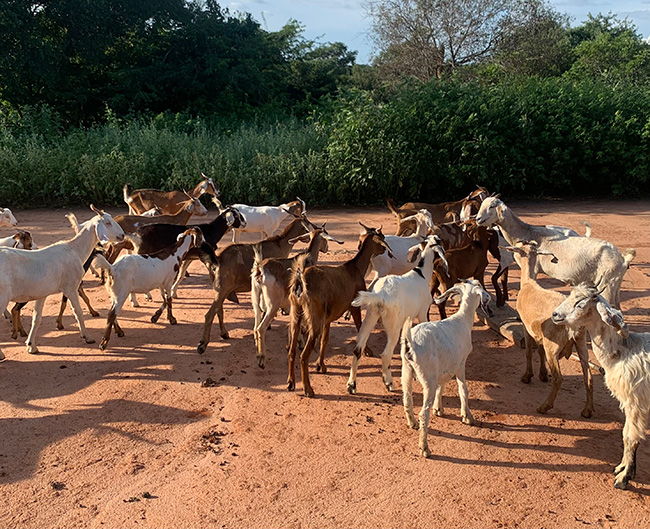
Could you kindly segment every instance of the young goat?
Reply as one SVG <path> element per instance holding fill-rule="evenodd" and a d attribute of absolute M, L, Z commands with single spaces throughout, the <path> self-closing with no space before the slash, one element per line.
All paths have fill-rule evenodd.
<path fill-rule="evenodd" d="M 11 227 L 15 227 L 18 223 L 16 219 L 13 214 L 9 208 L 0 208 L 0 227 L 4 226 Z"/>
<path fill-rule="evenodd" d="M 101 351 L 107 348 L 113 326 L 118 336 L 122 337 L 124 333 L 117 321 L 116 317 L 131 292 L 145 293 L 158 287 L 164 302 L 151 318 L 152 323 L 156 323 L 166 306 L 168 322 L 172 325 L 176 324 L 176 320 L 173 316 L 172 309 L 171 287 L 178 272 L 182 261 L 189 249 L 202 243 L 201 231 L 197 228 L 190 228 L 180 235 L 175 246 L 157 253 L 148 255 L 125 255 L 118 259 L 114 264 L 110 264 L 101 254 L 96 256 L 95 261 L 98 267 L 109 271 L 111 278 L 107 283 L 107 289 L 111 298 L 111 304 L 103 337 L 100 346 Z"/>
<path fill-rule="evenodd" d="M 343 245 L 343 242 L 331 237 L 324 229 L 324 225 L 319 228 L 311 231 L 308 235 L 304 235 L 297 238 L 303 242 L 310 242 L 307 250 L 291 258 L 274 258 L 264 259 L 257 245 L 254 246 L 255 258 L 251 275 L 251 299 L 255 316 L 254 336 L 257 349 L 257 359 L 260 369 L 265 367 L 266 356 L 265 335 L 279 308 L 288 313 L 290 309 L 289 296 L 289 287 L 292 266 L 296 260 L 305 254 L 309 255 L 306 265 L 311 266 L 317 264 L 319 253 L 328 251 L 328 242 L 333 241 Z"/>
<path fill-rule="evenodd" d="M 433 270 L 434 262 L 436 258 L 446 265 L 445 253 L 437 237 L 431 235 L 423 242 L 411 248 L 409 252 L 411 261 L 420 261 L 414 269 L 402 275 L 388 275 L 379 279 L 368 292 L 360 291 L 352 303 L 354 307 L 366 308 L 366 314 L 357 337 L 347 389 L 350 394 L 356 394 L 356 382 L 358 365 L 370 335 L 380 318 L 386 331 L 387 343 L 381 355 L 383 382 L 389 391 L 393 391 L 393 380 L 390 368 L 390 362 L 399 339 L 402 326 L 406 318 L 418 318 L 420 322 L 428 321 L 428 312 L 432 299 L 429 289 L 429 284 Z"/>
<path fill-rule="evenodd" d="M 238 303 L 236 293 L 251 291 L 251 273 L 255 257 L 254 244 L 238 243 L 222 249 L 216 255 L 212 252 L 206 254 L 204 263 L 209 267 L 213 288 L 215 292 L 215 299 L 205 316 L 205 321 L 203 335 L 197 349 L 200 354 L 204 353 L 210 340 L 211 330 L 215 315 L 218 316 L 221 337 L 226 340 L 230 337 L 225 327 L 223 317 L 223 304 L 226 299 Z M 312 230 L 315 226 L 310 223 L 304 215 L 299 215 L 278 235 L 266 239 L 258 243 L 263 255 L 267 257 L 287 257 L 298 237 Z"/>
<path fill-rule="evenodd" d="M 407 318 L 402 330 L 401 348 L 403 401 L 407 423 L 410 428 L 418 429 L 413 409 L 412 382 L 415 375 L 423 387 L 423 403 L 419 418 L 419 448 L 422 456 L 429 457 L 431 453 L 428 444 L 428 428 L 431 410 L 437 416 L 443 416 L 442 395 L 445 384 L 455 376 L 457 380 L 461 406 L 461 418 L 463 423 L 473 425 L 474 421 L 468 405 L 468 392 L 465 380 L 465 366 L 467 358 L 472 350 L 471 332 L 474 320 L 474 316 L 479 304 L 486 310 L 490 297 L 477 280 L 468 280 L 454 286 L 434 301 L 438 303 L 445 300 L 452 294 L 458 294 L 462 296 L 459 310 L 447 319 L 434 322 L 421 323 L 413 328 L 411 319 Z"/>
<path fill-rule="evenodd" d="M 532 361 L 532 351 L 534 344 L 537 344 L 540 358 L 539 380 L 548 381 L 545 359 L 548 363 L 551 374 L 551 389 L 546 399 L 536 410 L 540 413 L 545 413 L 552 408 L 563 380 L 559 363 L 560 358 L 569 358 L 575 346 L 581 364 L 586 392 L 586 403 L 580 415 L 586 418 L 591 417 L 594 410 L 592 377 L 588 362 L 589 358 L 584 330 L 574 332 L 568 328 L 555 325 L 551 319 L 554 309 L 566 299 L 561 293 L 542 288 L 535 279 L 535 266 L 538 255 L 549 255 L 549 253 L 538 249 L 536 243 L 519 242 L 516 246 L 503 248 L 519 254 L 521 267 L 521 285 L 516 304 L 516 309 L 524 325 L 526 352 L 526 371 L 520 380 L 525 383 L 529 384 L 533 376 Z"/>
<path fill-rule="evenodd" d="M 380 229 L 369 228 L 362 225 L 366 232 L 360 243 L 358 253 L 353 259 L 338 265 L 318 265 L 305 267 L 306 256 L 295 263 L 290 284 L 291 319 L 289 353 L 289 370 L 287 389 L 292 392 L 295 387 L 295 377 L 294 368 L 298 339 L 303 322 L 308 334 L 306 342 L 300 357 L 304 396 L 313 396 L 314 392 L 311 386 L 308 372 L 309 358 L 316 341 L 320 336 L 320 352 L 316 370 L 325 373 L 324 354 L 329 339 L 330 325 L 347 311 L 351 312 L 355 325 L 359 331 L 361 323 L 361 310 L 351 305 L 358 292 L 365 290 L 365 277 L 371 258 L 385 251 L 391 253 L 391 249 L 386 243 Z"/>
<path fill-rule="evenodd" d="M 403 274 L 414 268 L 415 262 L 409 260 L 408 255 L 410 248 L 424 241 L 427 232 L 434 227 L 430 213 L 425 209 L 418 211 L 415 215 L 406 218 L 413 218 L 417 226 L 415 234 L 410 236 L 399 236 L 391 235 L 385 236 L 385 242 L 391 249 L 391 257 L 386 253 L 374 256 L 371 260 L 371 267 L 374 272 L 374 276 L 368 288 L 371 289 L 378 279 L 389 274 Z M 360 237 L 365 236 L 363 232 Z"/>
<path fill-rule="evenodd" d="M 14 235 L 4 238 L 0 238 L 0 247 L 4 247 L 20 249 L 31 250 L 35 246 L 30 232 L 23 230 L 18 230 Z"/>
<path fill-rule="evenodd" d="M 130 184 L 126 184 L 123 189 L 124 200 L 129 207 L 129 215 L 142 215 L 147 211 L 155 207 L 161 208 L 163 214 L 175 214 L 183 208 L 183 204 L 187 199 L 188 195 L 197 199 L 205 193 L 218 197 L 219 193 L 212 179 L 201 173 L 202 179 L 189 193 L 177 190 L 167 192 L 154 189 L 145 189 L 131 190 Z"/>
<path fill-rule="evenodd" d="M 209 254 L 215 252 L 218 244 L 229 229 L 245 226 L 246 222 L 236 208 L 228 207 L 221 211 L 219 215 L 209 223 L 193 224 L 187 226 L 159 223 L 143 226 L 137 229 L 135 233 L 127 236 L 127 238 L 135 248 L 136 253 L 143 255 L 154 253 L 174 246 L 179 235 L 189 227 L 195 227 L 201 230 L 203 237 L 203 245 L 191 249 L 186 255 L 181 266 L 181 269 L 172 288 L 172 297 L 176 299 L 176 293 L 180 283 L 185 277 L 187 269 L 193 260 L 200 259 L 204 262 L 209 262 Z M 136 297 L 132 296 L 132 304 Z"/>
<path fill-rule="evenodd" d="M 36 300 L 32 321 L 32 326 L 26 343 L 28 353 L 37 353 L 36 337 L 41 320 L 45 299 L 52 294 L 61 292 L 69 298 L 78 324 L 81 336 L 88 343 L 95 343 L 87 336 L 78 296 L 78 288 L 84 274 L 83 264 L 95 247 L 98 241 L 116 242 L 123 239 L 124 235 L 122 230 L 109 214 L 98 210 L 91 205 L 91 208 L 97 215 L 85 225 L 73 239 L 59 242 L 38 250 L 1 249 L 0 254 L 0 312 L 4 311 L 9 301 L 22 302 Z M 0 351 L 0 359 L 5 357 Z"/>
<path fill-rule="evenodd" d="M 629 481 L 635 477 L 636 467 L 636 452 L 640 441 L 645 438 L 649 426 L 650 404 L 650 333 L 630 333 L 620 311 L 611 307 L 595 288 L 580 285 L 572 288 L 570 295 L 556 308 L 552 315 L 553 322 L 558 325 L 566 326 L 576 332 L 589 332 L 594 353 L 605 370 L 605 383 L 619 403 L 625 415 L 625 423 L 622 431 L 624 450 L 621 462 L 614 470 L 615 476 L 614 487 L 625 490 Z"/>
<path fill-rule="evenodd" d="M 251 206 L 244 204 L 235 204 L 231 206 L 239 210 L 246 222 L 244 226 L 233 230 L 232 241 L 236 243 L 239 242 L 241 232 L 260 232 L 263 240 L 276 234 L 282 221 L 293 216 L 302 215 L 306 215 L 306 204 L 297 196 L 297 200 L 278 206 Z M 220 211 L 222 208 L 221 203 L 216 199 L 212 199 Z"/>

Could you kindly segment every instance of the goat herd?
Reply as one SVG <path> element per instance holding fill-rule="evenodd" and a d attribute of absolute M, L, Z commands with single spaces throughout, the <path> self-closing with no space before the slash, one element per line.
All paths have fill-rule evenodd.
<path fill-rule="evenodd" d="M 80 225 L 72 214 L 68 216 L 77 236 L 37 250 L 28 232 L 21 231 L 0 241 L 0 313 L 11 300 L 12 337 L 25 336 L 28 353 L 37 353 L 37 334 L 46 297 L 61 291 L 63 298 L 58 323 L 69 298 L 83 339 L 93 344 L 85 329 L 79 298 L 95 313 L 81 285 L 83 275 L 93 266 L 108 274 L 106 286 L 112 300 L 100 349 L 107 348 L 112 331 L 125 335 L 116 318 L 128 297 L 137 306 L 135 294 L 160 289 L 163 303 L 150 319 L 155 323 L 165 309 L 170 324 L 176 323 L 172 310 L 174 296 L 191 260 L 201 259 L 207 269 L 216 296 L 206 315 L 198 353 L 206 352 L 214 318 L 218 317 L 221 337 L 228 338 L 223 315 L 224 300 L 238 302 L 237 293 L 251 291 L 258 365 L 264 369 L 266 358 L 265 333 L 279 309 L 290 314 L 287 390 L 295 389 L 294 363 L 298 346 L 304 395 L 313 396 L 308 369 L 311 351 L 319 340 L 318 372 L 326 372 L 324 357 L 332 322 L 349 312 L 358 331 L 347 389 L 353 395 L 357 389 L 357 370 L 362 354 L 372 355 L 366 344 L 370 334 L 381 319 L 388 339 L 381 356 L 383 382 L 389 391 L 394 390 L 390 362 L 401 335 L 403 402 L 408 425 L 420 431 L 420 454 L 430 456 L 427 435 L 430 414 L 442 415 L 443 386 L 455 376 L 458 384 L 463 423 L 473 424 L 465 378 L 465 362 L 472 349 L 471 331 L 477 309 L 490 313 L 483 279 L 489 252 L 499 263 L 492 278 L 498 307 L 508 301 L 507 272 L 515 261 L 523 270 L 516 308 L 525 328 L 527 370 L 521 380 L 532 380 L 532 350 L 537 343 L 540 356 L 540 379 L 546 381 L 551 371 L 551 392 L 538 409 L 541 414 L 552 408 L 562 381 L 558 359 L 571 355 L 574 346 L 581 362 L 587 396 L 582 415 L 590 418 L 594 409 L 586 336 L 605 373 L 605 382 L 625 413 L 623 461 L 615 469 L 615 487 L 624 489 L 635 474 L 636 449 L 647 430 L 650 411 L 650 333 L 630 333 L 620 311 L 620 284 L 636 251 L 620 251 L 611 243 L 591 237 L 589 225 L 585 236 L 559 226 L 533 226 L 522 221 L 498 198 L 480 187 L 461 200 L 439 204 L 409 203 L 397 208 L 391 200 L 388 205 L 399 223 L 396 236 L 362 224 L 356 256 L 335 266 L 318 264 L 319 255 L 332 243 L 343 243 L 307 218 L 305 203 L 299 199 L 276 207 L 222 206 L 214 182 L 205 175 L 191 192 L 123 188 L 130 215 L 113 216 L 90 205 L 95 216 Z M 569 297 L 543 288 L 535 279 L 539 271 L 572 285 Z M 189 224 L 190 217 L 208 214 L 198 197 L 210 193 L 220 212 L 211 223 Z M 412 381 L 415 376 L 423 387 L 423 403 L 418 422 L 413 412 Z M 29 301 L 35 301 L 31 330 L 28 336 L 20 321 L 20 309 Z M 459 310 L 447 318 L 444 302 L 451 296 L 460 296 Z M 16 220 L 10 210 L 0 208 L 0 226 L 16 226 Z M 262 233 L 260 243 L 238 243 L 242 231 Z M 432 298 L 440 312 L 440 321 L 428 322 Z M 234 243 L 217 250 L 217 244 L 232 229 Z M 290 258 L 289 254 L 298 241 L 309 243 L 306 250 Z M 374 274 L 367 289 L 365 279 L 370 270 Z M 284 220 L 291 220 L 280 233 L 275 234 Z M 123 248 L 129 252 L 117 258 Z"/>

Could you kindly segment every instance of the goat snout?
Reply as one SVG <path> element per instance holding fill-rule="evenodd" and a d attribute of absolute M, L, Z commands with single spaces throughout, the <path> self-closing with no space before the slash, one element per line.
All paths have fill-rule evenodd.
<path fill-rule="evenodd" d="M 557 323 L 561 323 L 564 322 L 565 318 L 565 316 L 556 311 L 552 313 L 552 321 L 557 324 Z"/>

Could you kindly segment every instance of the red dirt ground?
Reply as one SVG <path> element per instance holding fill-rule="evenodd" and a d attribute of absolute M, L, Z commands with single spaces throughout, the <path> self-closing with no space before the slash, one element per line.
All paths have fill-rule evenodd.
<path fill-rule="evenodd" d="M 7 358 L 0 366 L 0 491 L 0 527 L 290 527 L 516 527 L 539 528 L 596 527 L 650 527 L 650 446 L 647 438 L 638 449 L 638 473 L 629 491 L 614 490 L 612 470 L 622 456 L 622 414 L 598 373 L 594 375 L 596 413 L 591 420 L 580 417 L 585 392 L 578 362 L 563 360 L 564 382 L 554 408 L 542 416 L 535 411 L 550 387 L 535 377 L 529 386 L 519 382 L 524 369 L 524 351 L 477 322 L 473 331 L 474 348 L 467 365 L 470 404 L 477 426 L 461 424 L 456 384 L 450 382 L 445 392 L 446 416 L 432 419 L 428 436 L 433 456 L 426 461 L 417 454 L 417 432 L 407 428 L 402 407 L 398 352 L 391 363 L 398 390 L 389 394 L 381 383 L 379 358 L 362 358 L 356 396 L 345 392 L 355 327 L 344 319 L 333 325 L 327 358 L 328 375 L 312 374 L 316 398 L 302 398 L 299 372 L 296 393 L 286 392 L 286 316 L 279 316 L 268 334 L 269 354 L 265 371 L 255 361 L 250 296 L 240 295 L 240 307 L 226 301 L 225 312 L 231 340 L 222 341 L 215 323 L 212 342 L 202 357 L 195 352 L 212 295 L 203 266 L 194 262 L 174 308 L 179 324 L 172 328 L 163 317 L 155 326 L 148 320 L 160 301 L 134 309 L 127 304 L 120 316 L 126 337 L 113 337 L 106 352 L 83 344 L 69 308 L 63 332 L 55 329 L 59 296 L 48 298 L 40 332 L 40 355 L 28 355 L 23 340 L 10 341 L 10 324 L 0 316 L 0 343 Z M 612 241 L 620 248 L 636 247 L 638 254 L 623 283 L 622 308 L 632 330 L 650 332 L 650 202 L 560 201 L 510 204 L 526 222 L 559 224 L 582 230 L 579 219 L 590 219 L 594 236 Z M 395 220 L 385 211 L 377 209 L 311 210 L 312 221 L 327 221 L 329 231 L 347 242 L 326 258 L 337 262 L 353 256 L 358 232 L 357 219 L 392 232 Z M 14 211 L 23 228 L 31 230 L 40 247 L 72 234 L 63 210 Z M 102 318 L 86 319 L 91 335 L 99 341 L 109 301 L 104 288 L 88 274 L 85 285 Z M 377 353 L 384 345 L 384 333 L 375 330 L 369 344 Z M 511 299 L 516 299 L 519 271 L 511 273 Z M 421 403 L 420 385 L 415 384 L 416 414 Z M 79 220 L 90 218 L 89 210 L 77 209 Z M 208 377 L 217 382 L 216 388 L 201 385 Z M 23 318 L 27 327 L 31 310 L 25 309 Z M 0 227 L 2 237 L 12 232 Z"/>

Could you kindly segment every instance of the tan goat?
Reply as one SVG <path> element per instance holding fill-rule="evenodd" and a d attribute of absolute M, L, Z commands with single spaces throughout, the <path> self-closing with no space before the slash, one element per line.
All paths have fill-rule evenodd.
<path fill-rule="evenodd" d="M 535 270 L 537 255 L 554 255 L 550 252 L 539 250 L 536 243 L 532 242 L 519 242 L 513 247 L 504 247 L 504 249 L 515 252 L 520 256 L 521 274 L 521 286 L 517 299 L 516 308 L 525 327 L 526 357 L 526 371 L 520 380 L 529 384 L 533 375 L 532 364 L 532 349 L 534 344 L 538 344 L 540 359 L 540 380 L 546 381 L 548 377 L 545 362 L 545 358 L 549 365 L 552 381 L 551 389 L 545 401 L 536 409 L 540 413 L 545 413 L 552 408 L 562 382 L 562 377 L 559 362 L 559 358 L 569 358 L 575 346 L 581 364 L 586 391 L 586 404 L 580 415 L 587 418 L 591 417 L 594 411 L 592 378 L 588 362 L 588 353 L 584 329 L 574 330 L 568 327 L 556 325 L 552 320 L 553 312 L 566 298 L 563 294 L 542 288 L 536 281 Z"/>
<path fill-rule="evenodd" d="M 201 173 L 202 179 L 189 193 L 177 190 L 167 192 L 155 189 L 145 189 L 131 190 L 130 184 L 126 183 L 123 189 L 124 200 L 129 207 L 129 214 L 134 215 L 141 215 L 152 208 L 157 207 L 161 209 L 163 214 L 174 214 L 178 212 L 182 209 L 182 205 L 187 199 L 188 193 L 191 198 L 198 198 L 205 193 L 218 197 L 219 193 L 212 179 Z"/>

